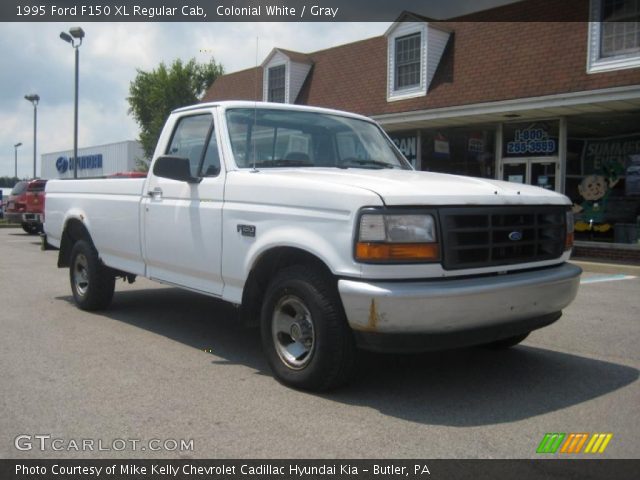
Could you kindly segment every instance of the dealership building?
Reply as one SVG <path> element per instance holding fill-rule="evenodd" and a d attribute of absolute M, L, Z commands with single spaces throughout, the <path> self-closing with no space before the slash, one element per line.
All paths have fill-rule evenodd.
<path fill-rule="evenodd" d="M 140 143 L 136 141 L 130 140 L 120 142 L 78 149 L 78 164 L 77 173 L 79 178 L 108 176 L 118 173 L 135 171 L 145 156 Z M 41 155 L 41 177 L 45 179 L 62 178 L 73 178 L 75 165 L 73 150 L 49 153 Z"/>
<path fill-rule="evenodd" d="M 640 226 L 640 21 L 640 2 L 632 0 L 568 0 L 562 3 L 564 21 L 531 21 L 538 14 L 558 7 L 558 2 L 547 0 L 524 0 L 501 7 L 445 21 L 434 21 L 418 13 L 405 12 L 380 36 L 315 52 L 296 52 L 275 47 L 259 67 L 220 76 L 211 86 L 202 101 L 245 99 L 312 105 L 356 112 L 376 119 L 417 169 L 474 176 L 530 184 L 564 193 L 573 200 L 577 223 L 578 252 L 639 260 L 638 230 Z"/>

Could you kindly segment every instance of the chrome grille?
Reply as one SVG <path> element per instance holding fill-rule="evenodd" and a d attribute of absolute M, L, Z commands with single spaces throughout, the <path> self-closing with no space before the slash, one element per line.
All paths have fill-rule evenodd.
<path fill-rule="evenodd" d="M 532 262 L 558 258 L 564 251 L 565 236 L 566 208 L 561 206 L 514 206 L 512 207 L 476 207 L 442 208 L 439 213 L 442 232 L 444 257 L 443 264 L 445 269 L 474 268 Z"/>

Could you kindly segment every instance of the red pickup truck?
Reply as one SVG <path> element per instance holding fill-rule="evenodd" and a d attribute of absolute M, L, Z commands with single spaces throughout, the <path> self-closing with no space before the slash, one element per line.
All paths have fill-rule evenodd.
<path fill-rule="evenodd" d="M 25 232 L 32 234 L 37 234 L 43 231 L 44 215 L 45 187 L 47 180 L 37 179 L 17 183 L 12 190 L 8 200 L 5 213 L 8 221 L 12 223 L 20 223 Z"/>

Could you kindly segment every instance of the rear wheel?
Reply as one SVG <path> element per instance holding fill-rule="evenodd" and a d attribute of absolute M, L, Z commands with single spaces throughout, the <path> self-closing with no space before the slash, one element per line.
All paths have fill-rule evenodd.
<path fill-rule="evenodd" d="M 75 302 L 80 309 L 93 311 L 107 308 L 113 297 L 115 285 L 115 277 L 108 267 L 104 266 L 100 260 L 97 252 L 91 244 L 84 240 L 79 240 L 73 247 L 71 252 L 70 273 L 71 288 Z"/>
<path fill-rule="evenodd" d="M 519 344 L 523 341 L 529 336 L 530 332 L 527 333 L 507 338 L 490 343 L 486 345 L 486 347 L 492 349 L 496 350 L 500 350 L 510 348 Z"/>
<path fill-rule="evenodd" d="M 356 349 L 352 333 L 347 323 L 334 281 L 331 276 L 312 266 L 298 265 L 282 269 L 271 282 L 266 292 L 261 314 L 261 331 L 263 347 L 269 364 L 275 376 L 280 382 L 296 388 L 319 391 L 338 387 L 349 381 L 355 369 Z"/>

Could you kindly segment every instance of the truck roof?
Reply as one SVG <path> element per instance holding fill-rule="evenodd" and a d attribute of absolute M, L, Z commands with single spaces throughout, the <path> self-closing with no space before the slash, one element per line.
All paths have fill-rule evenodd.
<path fill-rule="evenodd" d="M 172 113 L 178 113 L 188 111 L 194 111 L 208 109 L 214 107 L 221 107 L 225 109 L 232 108 L 249 108 L 272 109 L 276 109 L 300 111 L 313 112 L 337 115 L 365 120 L 371 122 L 370 118 L 361 115 L 343 111 L 325 108 L 302 105 L 278 103 L 255 101 L 217 101 L 198 104 L 179 108 L 172 111 Z"/>

